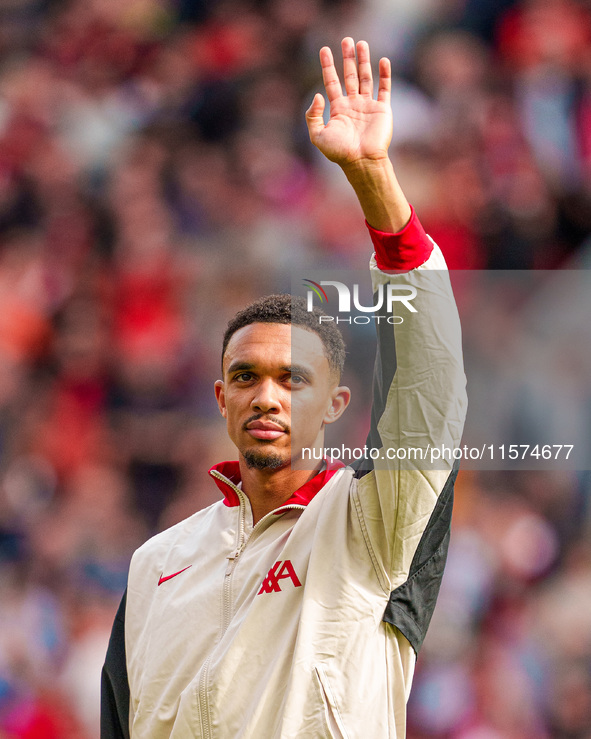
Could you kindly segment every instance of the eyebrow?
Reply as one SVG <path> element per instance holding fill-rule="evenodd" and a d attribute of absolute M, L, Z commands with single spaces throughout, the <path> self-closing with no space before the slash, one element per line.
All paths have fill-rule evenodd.
<path fill-rule="evenodd" d="M 254 364 L 241 361 L 236 361 L 229 366 L 227 370 L 228 373 L 232 373 L 240 370 L 244 371 L 247 370 L 251 370 L 255 368 Z"/>
<path fill-rule="evenodd" d="M 302 375 L 306 377 L 310 377 L 313 373 L 311 369 L 301 365 L 289 365 L 287 366 L 282 366 L 280 369 L 291 374 L 295 374 Z"/>

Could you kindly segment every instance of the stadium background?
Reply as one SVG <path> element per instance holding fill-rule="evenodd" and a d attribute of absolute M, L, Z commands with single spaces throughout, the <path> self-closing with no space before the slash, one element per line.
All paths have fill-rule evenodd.
<path fill-rule="evenodd" d="M 454 269 L 561 269 L 580 264 L 591 248 L 591 4 L 572 0 L 221 0 L 72 0 L 3 0 L 0 4 L 0 739 L 90 739 L 98 735 L 98 680 L 112 619 L 125 583 L 130 554 L 147 536 L 217 499 L 206 468 L 232 453 L 210 389 L 218 372 L 220 337 L 226 320 L 247 301 L 270 291 L 289 289 L 289 270 L 319 267 L 364 268 L 369 242 L 358 208 L 338 168 L 324 162 L 308 143 L 303 114 L 319 84 L 317 53 L 325 42 L 337 49 L 343 35 L 369 39 L 374 57 L 389 55 L 395 68 L 393 158 L 403 187 Z M 419 664 L 409 711 L 409 739 L 583 739 L 591 737 L 591 482 L 589 473 L 465 472 L 459 477 L 453 541 L 440 601 Z M 479 344 L 483 362 L 500 368 L 509 320 L 493 320 L 494 340 Z M 347 429 L 365 424 L 367 410 L 354 408 Z M 591 396 L 578 398 L 588 410 Z"/>

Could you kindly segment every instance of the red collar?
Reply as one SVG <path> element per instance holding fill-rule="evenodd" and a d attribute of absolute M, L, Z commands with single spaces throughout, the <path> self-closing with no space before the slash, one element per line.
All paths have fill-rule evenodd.
<path fill-rule="evenodd" d="M 281 508 L 291 504 L 306 506 L 320 490 L 334 475 L 337 471 L 345 466 L 342 462 L 336 460 L 326 461 L 326 467 L 318 473 L 310 480 L 294 492 L 290 498 L 282 504 Z M 226 480 L 237 486 L 241 481 L 238 461 L 225 461 L 213 466 L 209 471 L 216 484 L 224 496 L 224 504 L 229 507 L 238 506 L 240 502 L 237 493 Z M 216 472 L 226 478 L 224 481 L 211 473 Z"/>

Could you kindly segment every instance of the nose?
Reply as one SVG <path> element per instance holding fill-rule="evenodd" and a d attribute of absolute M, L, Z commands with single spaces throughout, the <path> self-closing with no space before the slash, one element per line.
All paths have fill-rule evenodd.
<path fill-rule="evenodd" d="M 252 409 L 258 412 L 267 413 L 279 413 L 281 409 L 280 391 L 275 382 L 270 378 L 266 378 L 259 382 L 256 387 L 256 391 L 251 402 Z"/>

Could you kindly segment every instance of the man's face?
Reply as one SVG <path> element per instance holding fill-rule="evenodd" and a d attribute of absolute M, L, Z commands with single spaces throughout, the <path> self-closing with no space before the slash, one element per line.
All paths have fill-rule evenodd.
<path fill-rule="evenodd" d="M 348 389 L 338 387 L 331 372 L 321 339 L 318 335 L 301 327 L 287 324 L 253 323 L 238 330 L 230 339 L 223 360 L 224 380 L 215 382 L 216 396 L 222 415 L 226 418 L 229 436 L 248 465 L 260 469 L 277 469 L 299 460 L 302 447 L 313 447 L 323 439 L 323 425 L 338 419 L 349 401 Z M 292 422 L 297 426 L 297 434 L 293 431 Z"/>

